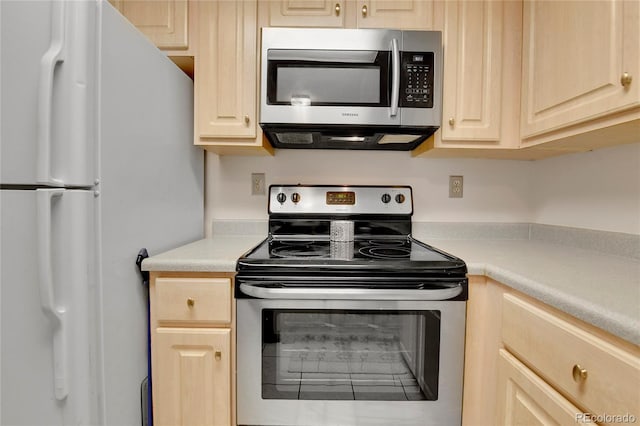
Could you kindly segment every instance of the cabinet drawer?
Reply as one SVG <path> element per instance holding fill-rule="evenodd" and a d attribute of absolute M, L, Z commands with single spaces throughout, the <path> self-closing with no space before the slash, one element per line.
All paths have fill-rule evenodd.
<path fill-rule="evenodd" d="M 585 330 L 556 316 L 552 313 L 510 294 L 505 294 L 504 299 L 502 323 L 503 342 L 508 349 L 549 383 L 582 409 L 595 414 L 630 415 L 640 418 L 640 393 L 637 386 L 640 381 L 640 350 L 632 353 L 617 347 Z M 584 377 L 579 376 L 581 368 L 584 372 Z"/>
<path fill-rule="evenodd" d="M 226 278 L 158 278 L 155 282 L 155 293 L 156 319 L 158 323 L 167 322 L 192 322 L 215 323 L 231 323 L 231 281 Z"/>

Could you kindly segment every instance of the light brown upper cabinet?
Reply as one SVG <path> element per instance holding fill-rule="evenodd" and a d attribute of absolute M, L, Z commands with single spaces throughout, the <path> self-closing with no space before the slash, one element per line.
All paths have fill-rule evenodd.
<path fill-rule="evenodd" d="M 180 0 L 113 0 L 113 5 L 133 24 L 152 41 L 159 48 L 165 50 L 186 50 L 189 45 L 188 23 L 189 13 L 189 2 Z"/>
<path fill-rule="evenodd" d="M 335 27 L 339 28 L 345 26 L 346 0 L 335 1 L 315 0 L 282 0 L 278 1 L 260 2 L 267 3 L 265 12 L 268 17 L 267 26 L 276 27 Z"/>
<path fill-rule="evenodd" d="M 433 29 L 440 28 L 439 22 L 437 22 L 436 13 L 437 6 L 435 1 L 427 0 L 357 0 L 357 5 L 356 20 L 358 28 L 390 28 L 413 29 Z"/>
<path fill-rule="evenodd" d="M 113 5 L 134 25 L 154 43 L 158 48 L 162 50 L 186 73 L 193 78 L 194 72 L 194 61 L 197 33 L 195 21 L 197 16 L 197 1 L 191 0 L 109 0 Z"/>
<path fill-rule="evenodd" d="M 521 134 L 525 147 L 560 138 L 626 124 L 608 137 L 601 133 L 593 133 L 602 141 L 578 140 L 573 143 L 573 147 L 594 148 L 601 144 L 612 144 L 638 141 L 640 110 L 640 5 L 638 1 L 603 0 L 599 1 L 524 1 L 523 60 Z M 634 126 L 637 131 L 630 131 L 628 125 Z"/>
<path fill-rule="evenodd" d="M 415 154 L 433 155 L 449 149 L 470 148 L 494 149 L 501 148 L 517 148 L 519 140 L 518 116 L 519 92 L 521 15 L 522 4 L 510 1 L 446 1 L 444 9 L 444 22 L 443 41 L 444 47 L 443 118 L 441 128 L 432 138 L 416 150 Z M 430 152 L 433 148 L 438 148 L 437 152 Z"/>
<path fill-rule="evenodd" d="M 438 12 L 442 7 L 440 2 L 429 0 L 396 0 L 392 1 L 366 0 L 336 0 L 332 1 L 318 0 L 274 0 L 265 2 L 268 16 L 264 25 L 274 27 L 323 27 L 346 28 L 386 28 L 409 29 L 436 29 L 439 25 Z"/>
<path fill-rule="evenodd" d="M 486 1 L 451 1 L 446 3 L 444 41 L 445 48 L 443 114 L 442 141 L 474 140 L 499 142 L 501 138 L 502 108 L 503 91 L 505 96 L 514 96 L 509 87 L 502 88 L 506 79 L 513 82 L 513 74 L 519 71 L 518 55 L 519 47 L 507 34 L 517 34 L 519 29 L 517 25 L 521 11 L 516 2 Z M 505 25 L 514 25 L 507 28 L 508 32 L 504 30 Z M 506 52 L 503 46 L 509 47 Z"/>
<path fill-rule="evenodd" d="M 195 71 L 195 121 L 196 144 L 218 153 L 252 154 L 269 152 L 271 148 L 268 142 L 264 142 L 258 123 L 257 113 L 258 79 L 257 0 L 198 1 L 198 21 L 199 35 Z"/>

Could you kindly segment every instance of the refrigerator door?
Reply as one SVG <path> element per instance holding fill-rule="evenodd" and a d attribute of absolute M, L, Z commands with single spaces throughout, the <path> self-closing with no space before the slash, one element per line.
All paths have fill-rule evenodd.
<path fill-rule="evenodd" d="M 94 233 L 95 199 L 92 191 L 56 189 L 35 190 L 1 190 L 0 222 L 1 252 L 0 334 L 2 351 L 0 378 L 0 425 L 49 425 L 96 424 L 97 412 L 95 361 L 95 320 L 96 290 L 93 267 L 95 239 Z"/>
<path fill-rule="evenodd" d="M 93 185 L 96 177 L 95 166 L 95 108 L 90 107 L 95 104 L 95 46 L 97 30 L 96 14 L 97 6 L 94 1 L 32 1 L 2 0 L 0 4 L 0 77 L 1 81 L 0 130 L 0 184 L 88 187 Z"/>
<path fill-rule="evenodd" d="M 204 159 L 202 150 L 193 146 L 193 82 L 116 11 L 104 1 L 101 5 L 100 76 L 99 104 L 100 114 L 99 153 L 100 174 L 99 195 L 101 239 L 100 244 L 102 305 L 104 405 L 105 418 L 102 423 L 108 425 L 140 425 L 140 384 L 147 374 L 147 294 L 134 263 L 140 248 L 145 247 L 153 255 L 203 237 L 203 176 Z"/>

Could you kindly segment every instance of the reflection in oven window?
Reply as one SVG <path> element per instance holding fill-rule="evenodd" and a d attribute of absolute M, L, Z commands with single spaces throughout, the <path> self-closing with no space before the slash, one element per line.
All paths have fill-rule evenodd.
<path fill-rule="evenodd" d="M 373 400 L 396 401 L 437 400 L 440 344 L 440 311 L 381 311 L 307 310 L 266 310 L 262 310 L 262 399 L 337 400 Z"/>

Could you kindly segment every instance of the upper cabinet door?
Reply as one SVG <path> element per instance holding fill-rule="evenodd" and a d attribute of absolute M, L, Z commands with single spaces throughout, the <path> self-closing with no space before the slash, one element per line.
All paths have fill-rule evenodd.
<path fill-rule="evenodd" d="M 256 34 L 257 24 L 256 9 L 257 5 L 255 0 L 236 1 L 228 0 L 204 1 L 198 3 L 199 29 L 198 55 L 196 62 L 195 94 L 196 98 L 197 134 L 202 138 L 219 138 L 223 137 L 240 138 L 256 138 L 257 66 L 257 41 Z"/>
<path fill-rule="evenodd" d="M 322 0 L 272 0 L 260 2 L 268 4 L 267 19 L 261 19 L 264 25 L 276 27 L 323 27 L 346 28 L 384 28 L 425 30 L 441 28 L 441 14 L 437 12 L 442 10 L 441 2 L 430 0 L 337 0 L 330 1 Z M 261 13 L 264 13 L 265 6 L 261 5 Z"/>
<path fill-rule="evenodd" d="M 507 35 L 503 30 L 503 1 L 447 1 L 445 7 L 445 22 L 444 41 L 445 45 L 443 115 L 442 140 L 478 140 L 499 141 L 501 134 L 501 109 L 503 76 L 502 44 Z M 519 67 L 508 71 L 519 73 Z"/>
<path fill-rule="evenodd" d="M 521 134 L 525 138 L 599 118 L 640 106 L 640 26 L 639 2 L 618 0 L 586 1 L 531 1 L 524 2 L 523 64 Z"/>
<path fill-rule="evenodd" d="M 188 48 L 188 2 L 184 0 L 114 0 L 113 4 L 120 12 L 153 42 L 158 48 L 168 50 L 179 50 Z"/>
<path fill-rule="evenodd" d="M 440 28 L 435 17 L 436 2 L 431 0 L 357 0 L 357 15 L 356 19 L 358 28 L 387 28 L 427 30 Z"/>
<path fill-rule="evenodd" d="M 273 27 L 343 27 L 345 24 L 345 0 L 279 0 L 269 2 L 268 19 L 267 25 Z"/>

